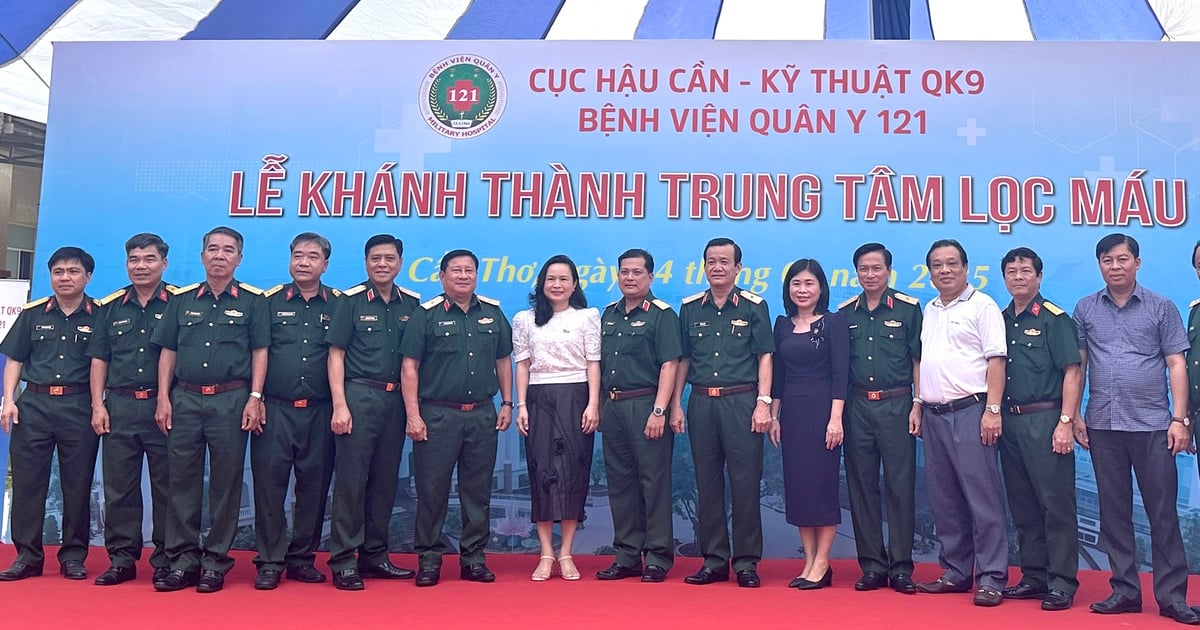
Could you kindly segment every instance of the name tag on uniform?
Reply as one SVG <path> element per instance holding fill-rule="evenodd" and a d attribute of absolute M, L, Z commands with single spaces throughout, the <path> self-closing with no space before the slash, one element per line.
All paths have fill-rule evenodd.
<path fill-rule="evenodd" d="M 130 318 L 120 320 L 114 321 L 111 325 L 115 327 L 128 324 L 132 323 Z"/>
<path fill-rule="evenodd" d="M 437 323 L 439 327 L 444 326 L 451 326 L 457 324 L 456 320 L 451 320 L 447 321 L 438 321 Z"/>
<path fill-rule="evenodd" d="M 636 320 L 638 321 L 631 322 L 630 326 L 633 327 L 641 327 L 646 325 L 646 321 L 642 320 Z"/>
<path fill-rule="evenodd" d="M 745 320 L 740 319 L 736 319 L 731 321 L 731 325 L 735 327 L 741 327 L 748 326 L 749 322 Z"/>
<path fill-rule="evenodd" d="M 190 317 L 203 317 L 203 313 L 197 311 L 193 311 L 185 310 L 185 316 Z"/>
<path fill-rule="evenodd" d="M 359 315 L 359 322 L 378 322 L 378 315 L 364 315 Z"/>
<path fill-rule="evenodd" d="M 898 328 L 903 326 L 902 322 L 895 320 L 884 320 L 884 326 L 892 328 Z"/>
<path fill-rule="evenodd" d="M 55 328 L 53 324 L 39 324 L 35 326 L 35 331 L 53 331 Z"/>
<path fill-rule="evenodd" d="M 485 317 L 477 320 L 477 323 L 481 325 L 485 325 L 494 323 L 494 319 L 489 317 Z"/>
<path fill-rule="evenodd" d="M 702 328 L 709 327 L 710 323 L 707 321 L 698 321 L 693 323 L 693 327 L 698 328 Z"/>
<path fill-rule="evenodd" d="M 241 317 L 245 314 L 235 309 L 229 309 L 224 311 L 224 315 L 231 317 Z"/>
<path fill-rule="evenodd" d="M 1024 330 L 1024 334 L 1027 336 L 1040 336 L 1043 332 L 1038 329 L 1031 329 Z"/>
<path fill-rule="evenodd" d="M 278 311 L 276 314 L 277 317 L 292 317 L 296 316 L 296 311 Z"/>

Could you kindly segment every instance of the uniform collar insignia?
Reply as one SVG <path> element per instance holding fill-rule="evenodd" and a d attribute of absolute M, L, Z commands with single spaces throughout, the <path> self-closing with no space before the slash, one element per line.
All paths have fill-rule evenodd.
<path fill-rule="evenodd" d="M 1030 305 L 1029 309 L 1032 315 L 1037 316 L 1039 315 L 1041 310 L 1041 306 L 1038 302 L 1034 301 Z"/>
<path fill-rule="evenodd" d="M 893 309 L 894 307 L 893 297 L 890 295 L 888 295 L 886 300 L 886 304 L 889 309 Z"/>

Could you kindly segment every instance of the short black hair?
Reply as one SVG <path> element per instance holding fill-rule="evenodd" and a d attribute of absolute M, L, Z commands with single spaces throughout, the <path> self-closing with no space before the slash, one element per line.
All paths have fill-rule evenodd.
<path fill-rule="evenodd" d="M 820 295 L 814 309 L 816 315 L 827 313 L 829 309 L 830 291 L 826 275 L 820 264 L 814 259 L 805 258 L 797 260 L 790 264 L 784 277 L 782 293 L 784 310 L 790 318 L 798 313 L 798 308 L 791 298 L 789 289 L 791 280 L 801 272 L 807 270 L 817 278 L 820 289 Z"/>
<path fill-rule="evenodd" d="M 885 265 L 888 269 L 891 269 L 893 259 L 892 254 L 883 244 L 873 242 L 864 244 L 856 249 L 853 255 L 853 266 L 857 268 L 860 258 L 870 253 L 881 252 L 884 259 Z"/>
<path fill-rule="evenodd" d="M 1042 275 L 1043 267 L 1043 262 L 1039 255 L 1033 250 L 1027 247 L 1019 247 L 1013 249 L 1006 253 L 1001 262 L 1001 273 L 1005 271 L 1006 266 L 1015 262 L 1019 259 L 1030 260 L 1037 275 Z"/>
<path fill-rule="evenodd" d="M 622 253 L 618 258 L 618 268 L 625 259 L 636 258 L 642 258 L 644 261 L 644 265 L 647 272 L 652 274 L 654 270 L 655 266 L 653 257 L 647 250 L 639 248 L 632 248 Z"/>
<path fill-rule="evenodd" d="M 742 252 L 740 246 L 731 239 L 724 237 L 710 239 L 706 245 L 703 252 L 703 256 L 706 260 L 708 250 L 713 247 L 733 245 L 734 251 L 734 264 L 740 264 L 742 259 Z"/>
<path fill-rule="evenodd" d="M 66 246 L 58 249 L 53 253 L 47 263 L 47 269 L 52 270 L 55 264 L 63 261 L 78 260 L 88 274 L 93 273 L 95 264 L 94 258 L 84 250 L 78 247 L 72 246 Z"/>
<path fill-rule="evenodd" d="M 219 226 L 212 229 L 203 236 L 202 246 L 202 250 L 207 248 L 209 241 L 212 236 L 220 234 L 229 236 L 235 240 L 239 255 L 243 250 L 243 246 L 244 240 L 242 234 L 232 228 L 225 226 Z"/>
<path fill-rule="evenodd" d="M 403 256 L 403 244 L 402 240 L 389 234 L 377 234 L 368 239 L 364 247 L 364 257 L 368 256 L 371 249 L 377 246 L 384 245 L 394 245 L 398 256 Z"/>
<path fill-rule="evenodd" d="M 293 253 L 295 249 L 300 243 L 311 242 L 316 243 L 323 253 L 325 261 L 329 259 L 331 255 L 331 244 L 328 239 L 314 232 L 303 232 L 294 237 L 289 246 L 289 251 Z"/>
<path fill-rule="evenodd" d="M 954 247 L 958 252 L 961 258 L 961 264 L 965 267 L 968 263 L 968 259 L 965 250 L 957 240 L 951 239 L 939 239 L 930 246 L 925 258 L 926 268 L 931 267 L 931 256 L 933 251 L 939 248 L 946 247 Z"/>
<path fill-rule="evenodd" d="M 440 271 L 445 272 L 451 259 L 464 256 L 471 258 L 477 271 L 479 263 L 478 257 L 471 251 L 466 249 L 455 249 L 445 253 L 441 259 L 440 264 Z"/>
<path fill-rule="evenodd" d="M 1107 253 L 1120 245 L 1125 244 L 1135 258 L 1140 257 L 1140 248 L 1138 242 L 1132 237 L 1122 233 L 1113 233 L 1104 237 L 1097 243 L 1095 253 L 1098 261 Z"/>
<path fill-rule="evenodd" d="M 129 254 L 132 250 L 153 247 L 157 250 L 160 257 L 166 259 L 169 249 L 169 247 L 158 234 L 144 232 L 132 236 L 126 241 L 125 246 L 126 254 Z"/>

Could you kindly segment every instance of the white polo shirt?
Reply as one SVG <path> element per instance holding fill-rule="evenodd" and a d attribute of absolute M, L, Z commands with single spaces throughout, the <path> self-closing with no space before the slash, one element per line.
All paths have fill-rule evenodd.
<path fill-rule="evenodd" d="M 944 304 L 940 296 L 928 302 L 925 308 L 921 334 L 922 350 L 920 364 L 920 396 L 927 403 L 941 404 L 987 391 L 987 366 L 989 358 L 1007 356 L 1005 331 L 1001 309 L 990 297 L 969 286 L 958 297 Z"/>

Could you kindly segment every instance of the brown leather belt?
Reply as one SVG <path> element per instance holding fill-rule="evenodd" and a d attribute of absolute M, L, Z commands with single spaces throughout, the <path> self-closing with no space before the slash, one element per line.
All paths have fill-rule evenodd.
<path fill-rule="evenodd" d="M 371 388 L 388 392 L 393 392 L 400 391 L 400 384 L 393 382 L 377 381 L 377 380 L 362 378 L 352 378 L 351 381 L 357 383 L 367 386 Z"/>
<path fill-rule="evenodd" d="M 263 396 L 267 402 L 287 407 L 296 408 L 307 408 L 311 406 L 316 406 L 328 402 L 329 399 L 319 398 L 287 399 L 269 395 Z"/>
<path fill-rule="evenodd" d="M 111 394 L 117 394 L 139 400 L 148 400 L 156 397 L 157 389 L 153 387 L 144 389 L 130 388 L 115 388 L 111 387 L 106 390 Z"/>
<path fill-rule="evenodd" d="M 954 412 L 967 408 L 985 400 L 986 396 L 984 393 L 978 393 L 966 397 L 940 404 L 928 403 L 923 403 L 922 408 L 936 414 L 942 414 Z"/>
<path fill-rule="evenodd" d="M 855 387 L 851 387 L 851 391 L 857 395 L 872 401 L 884 400 L 902 396 L 906 396 L 911 395 L 911 386 L 900 387 L 882 390 L 871 390 Z"/>
<path fill-rule="evenodd" d="M 61 396 L 76 395 L 90 392 L 89 386 L 85 384 L 63 385 L 53 385 L 45 386 L 31 383 L 27 383 L 26 390 L 41 394 L 53 396 Z"/>
<path fill-rule="evenodd" d="M 750 383 L 746 384 L 723 387 L 713 387 L 693 386 L 693 391 L 697 392 L 709 397 L 720 397 L 754 391 L 757 389 L 757 384 Z"/>
<path fill-rule="evenodd" d="M 1061 410 L 1062 399 L 1055 399 L 1057 400 L 1041 401 L 1028 403 L 1017 405 L 1010 405 L 1005 409 L 1011 414 L 1016 415 L 1020 415 L 1049 410 Z"/>
<path fill-rule="evenodd" d="M 619 390 L 613 389 L 608 392 L 609 398 L 614 401 L 618 401 L 654 395 L 657 393 L 657 388 L 651 387 L 645 388 L 626 390 Z"/>
<path fill-rule="evenodd" d="M 244 389 L 248 387 L 248 381 L 239 379 L 217 384 L 194 384 L 181 381 L 176 381 L 176 386 L 188 392 L 197 393 L 204 395 L 213 395 L 240 389 Z"/>
<path fill-rule="evenodd" d="M 492 404 L 491 399 L 468 403 L 461 403 L 426 399 L 422 399 L 420 403 L 441 407 L 459 410 L 459 411 L 468 412 L 486 405 Z"/>

